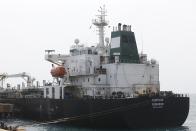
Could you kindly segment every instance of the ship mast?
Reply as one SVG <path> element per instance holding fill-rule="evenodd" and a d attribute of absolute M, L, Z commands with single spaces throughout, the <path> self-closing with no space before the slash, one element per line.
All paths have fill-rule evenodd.
<path fill-rule="evenodd" d="M 97 11 L 101 13 L 100 14 L 95 16 L 97 16 L 97 18 L 92 20 L 94 21 L 92 23 L 98 28 L 98 32 L 99 40 L 98 47 L 105 47 L 104 44 L 104 27 L 108 25 L 108 21 L 105 20 L 106 13 L 105 6 L 105 4 L 103 7 L 99 7 L 101 8 Z"/>

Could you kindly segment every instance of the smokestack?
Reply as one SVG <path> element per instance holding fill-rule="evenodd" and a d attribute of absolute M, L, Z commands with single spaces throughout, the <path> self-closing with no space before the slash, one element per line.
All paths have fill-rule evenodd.
<path fill-rule="evenodd" d="M 121 31 L 121 23 L 118 23 L 118 31 Z"/>
<path fill-rule="evenodd" d="M 127 25 L 123 25 L 123 31 L 126 31 L 127 29 Z"/>

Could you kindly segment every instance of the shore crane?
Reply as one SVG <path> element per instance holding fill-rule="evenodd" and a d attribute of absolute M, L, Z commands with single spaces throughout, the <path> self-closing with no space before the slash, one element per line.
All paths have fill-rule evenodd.
<path fill-rule="evenodd" d="M 13 74 L 8 75 L 7 73 L 2 73 L 0 74 L 0 78 L 2 89 L 4 84 L 5 79 L 10 78 L 15 78 L 20 77 L 24 79 L 27 83 L 27 87 L 32 87 L 33 85 L 34 80 L 35 82 L 35 78 L 33 78 L 25 72 L 21 72 L 23 73 Z"/>

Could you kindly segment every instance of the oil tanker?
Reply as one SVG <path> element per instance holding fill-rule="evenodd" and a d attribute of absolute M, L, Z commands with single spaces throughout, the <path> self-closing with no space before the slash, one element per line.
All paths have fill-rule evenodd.
<path fill-rule="evenodd" d="M 24 88 L 12 89 L 1 89 L 0 96 L 0 102 L 14 104 L 15 113 L 20 113 L 21 117 L 43 121 L 55 122 L 56 121 L 78 126 L 95 127 L 148 127 L 181 126 L 185 121 L 188 115 L 189 109 L 189 96 L 181 94 L 176 94 L 171 91 L 160 91 L 159 72 L 159 63 L 154 59 L 149 60 L 146 54 L 138 52 L 135 35 L 131 28 L 132 26 L 119 23 L 117 27 L 113 27 L 110 39 L 104 37 L 104 29 L 108 24 L 106 17 L 105 7 L 100 8 L 100 9 L 96 19 L 92 20 L 92 23 L 97 27 L 98 31 L 99 41 L 96 45 L 87 47 L 80 43 L 79 39 L 75 39 L 75 43 L 70 49 L 70 54 L 57 54 L 52 50 L 46 50 L 45 59 L 52 64 L 51 74 L 53 78 L 53 82 L 43 82 L 43 86 L 36 85 L 36 87 L 31 84 Z M 2 80 L 4 78 L 2 74 L 1 76 Z"/>

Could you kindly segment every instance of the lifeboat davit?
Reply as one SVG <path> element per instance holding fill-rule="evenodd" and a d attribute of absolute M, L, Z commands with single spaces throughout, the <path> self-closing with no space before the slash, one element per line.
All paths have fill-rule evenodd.
<path fill-rule="evenodd" d="M 66 71 L 64 67 L 62 66 L 57 66 L 59 67 L 55 67 L 51 69 L 51 73 L 52 77 L 64 77 L 64 74 L 65 76 L 67 72 Z"/>

